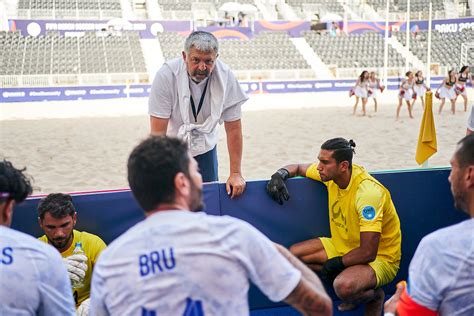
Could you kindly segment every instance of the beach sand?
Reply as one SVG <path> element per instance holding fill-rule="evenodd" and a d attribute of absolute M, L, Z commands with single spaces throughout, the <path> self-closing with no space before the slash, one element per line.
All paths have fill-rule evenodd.
<path fill-rule="evenodd" d="M 34 179 L 35 193 L 70 192 L 126 188 L 126 162 L 131 150 L 149 133 L 149 119 L 147 113 L 147 99 L 59 102 L 0 105 L 0 157 L 12 161 L 16 167 L 27 167 L 27 171 Z M 379 111 L 375 115 L 371 99 L 369 101 L 367 117 L 352 116 L 353 98 L 349 99 L 346 93 L 307 93 L 280 95 L 255 95 L 243 108 L 242 120 L 244 137 L 243 174 L 247 180 L 268 179 L 275 170 L 288 163 L 309 162 L 315 161 L 321 144 L 329 138 L 338 137 L 352 138 L 356 143 L 355 163 L 365 166 L 369 171 L 394 169 L 417 168 L 415 154 L 422 114 L 421 102 L 417 102 L 414 109 L 414 119 L 409 119 L 406 108 L 402 108 L 400 121 L 395 121 L 396 91 L 386 91 L 380 98 Z M 437 131 L 438 151 L 429 161 L 429 167 L 447 166 L 458 140 L 466 134 L 466 117 L 459 99 L 456 115 L 449 114 L 449 105 L 441 115 L 437 114 L 439 100 L 434 100 L 434 114 Z M 222 125 L 218 148 L 220 181 L 225 182 L 228 176 L 228 157 L 224 131 Z M 470 90 L 470 100 L 474 97 Z"/>

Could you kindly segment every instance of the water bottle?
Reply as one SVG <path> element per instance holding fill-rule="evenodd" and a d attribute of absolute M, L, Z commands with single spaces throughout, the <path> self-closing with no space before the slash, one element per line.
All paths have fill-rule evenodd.
<path fill-rule="evenodd" d="M 80 242 L 76 242 L 75 247 L 73 251 L 73 255 L 79 254 L 81 255 L 85 255 L 85 253 L 82 248 L 82 243 Z M 76 289 L 84 287 L 84 285 L 83 280 L 81 281 L 74 281 L 72 282 L 72 286 L 75 290 Z"/>

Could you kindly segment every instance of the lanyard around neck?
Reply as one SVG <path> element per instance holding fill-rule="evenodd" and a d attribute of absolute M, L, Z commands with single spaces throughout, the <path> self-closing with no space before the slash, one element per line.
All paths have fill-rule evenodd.
<path fill-rule="evenodd" d="M 209 82 L 209 78 L 206 83 L 200 99 L 198 106 L 197 111 L 195 105 L 192 95 L 191 95 L 190 99 L 192 111 L 196 123 L 197 121 L 197 117 L 199 114 L 201 110 L 205 96 L 207 89 L 208 84 Z"/>

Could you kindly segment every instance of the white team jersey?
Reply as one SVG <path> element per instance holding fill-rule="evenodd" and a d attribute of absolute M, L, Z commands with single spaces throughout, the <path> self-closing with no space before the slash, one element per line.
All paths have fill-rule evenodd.
<path fill-rule="evenodd" d="M 422 239 L 409 266 L 409 272 L 408 293 L 415 302 L 437 312 L 443 316 L 474 316 L 474 217 L 455 225 L 444 228 L 430 234 Z"/>
<path fill-rule="evenodd" d="M 160 211 L 134 226 L 103 251 L 94 269 L 91 290 L 91 315 L 207 315 L 249 315 L 248 297 L 249 279 L 273 301 L 280 301 L 286 298 L 298 284 L 301 278 L 301 272 L 295 268 L 276 249 L 272 242 L 256 229 L 246 222 L 227 216 L 214 216 L 186 211 Z"/>
<path fill-rule="evenodd" d="M 58 251 L 51 246 L 23 233 L 16 231 L 0 224 L 0 315 L 43 315 L 60 316 L 75 315 L 75 306 L 72 294 L 70 281 L 67 274 L 66 268 Z"/>

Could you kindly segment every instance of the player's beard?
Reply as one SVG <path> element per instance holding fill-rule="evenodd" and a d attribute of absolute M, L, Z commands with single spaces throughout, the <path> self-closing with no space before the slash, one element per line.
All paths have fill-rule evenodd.
<path fill-rule="evenodd" d="M 194 212 L 199 212 L 203 210 L 205 205 L 202 196 L 202 187 L 200 188 L 196 185 L 192 179 L 191 180 L 191 193 L 189 205 L 190 205 L 190 210 Z"/>
<path fill-rule="evenodd" d="M 466 205 L 467 205 L 465 197 L 467 193 L 459 189 L 460 190 L 453 191 L 452 189 L 452 192 L 454 203 L 455 208 L 464 212 L 468 213 L 466 210 L 468 209 Z"/>
<path fill-rule="evenodd" d="M 70 241 L 72 240 L 73 236 L 73 231 L 71 231 L 71 233 L 66 238 L 62 239 L 54 239 L 52 240 L 48 238 L 50 244 L 54 246 L 56 249 L 61 250 L 65 248 L 69 242 Z"/>

